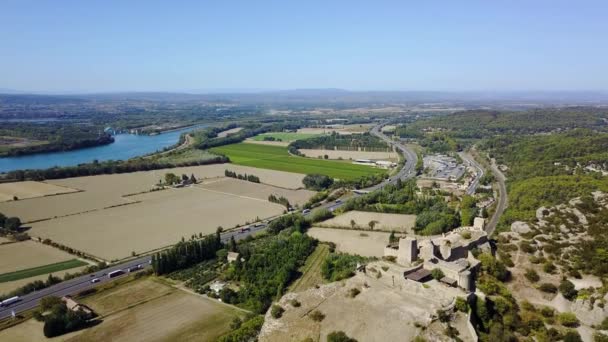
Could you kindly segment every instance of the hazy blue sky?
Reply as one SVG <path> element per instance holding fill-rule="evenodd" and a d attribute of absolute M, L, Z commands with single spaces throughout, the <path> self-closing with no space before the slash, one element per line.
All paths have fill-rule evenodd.
<path fill-rule="evenodd" d="M 219 89 L 280 89 L 332 87 L 361 90 L 608 90 L 608 1 L 513 0 L 453 1 L 418 0 L 414 1 L 260 1 L 119 1 L 1 0 L 0 5 L 0 88 L 51 91 L 185 91 Z"/>

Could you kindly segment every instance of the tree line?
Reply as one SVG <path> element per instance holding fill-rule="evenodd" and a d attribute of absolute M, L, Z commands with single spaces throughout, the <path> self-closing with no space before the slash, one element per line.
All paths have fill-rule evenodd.
<path fill-rule="evenodd" d="M 216 252 L 224 247 L 221 241 L 221 229 L 218 229 L 217 234 L 198 239 L 193 238 L 187 241 L 183 240 L 176 245 L 167 250 L 156 253 L 152 257 L 152 267 L 156 275 L 166 274 L 192 266 L 197 263 L 217 257 Z"/>
<path fill-rule="evenodd" d="M 260 179 L 257 176 L 249 174 L 237 174 L 236 172 L 225 169 L 225 176 L 228 177 L 237 179 L 244 180 L 255 183 L 260 183 Z"/>

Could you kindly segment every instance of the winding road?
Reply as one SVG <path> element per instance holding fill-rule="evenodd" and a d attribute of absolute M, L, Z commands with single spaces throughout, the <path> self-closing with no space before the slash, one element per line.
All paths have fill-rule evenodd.
<path fill-rule="evenodd" d="M 493 159 L 492 158 L 491 166 L 491 170 L 494 175 L 496 179 L 498 184 L 499 190 L 498 198 L 495 212 L 485 228 L 489 237 L 493 234 L 496 228 L 500 218 L 504 212 L 508 205 L 508 198 L 505 181 L 506 181 L 506 178 L 502 172 L 498 168 Z"/>

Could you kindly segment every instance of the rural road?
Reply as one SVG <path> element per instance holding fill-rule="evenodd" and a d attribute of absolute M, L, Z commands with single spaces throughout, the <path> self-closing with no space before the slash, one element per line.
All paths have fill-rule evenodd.
<path fill-rule="evenodd" d="M 42 290 L 33 292 L 21 297 L 20 301 L 5 307 L 0 307 L 0 320 L 11 316 L 13 311 L 16 314 L 37 307 L 42 298 L 48 296 L 54 296 L 61 297 L 67 295 L 73 295 L 82 291 L 127 275 L 129 268 L 140 265 L 144 268 L 150 267 L 151 256 L 148 255 L 120 264 L 109 267 L 107 269 L 65 281 Z M 415 176 L 414 168 L 417 160 L 417 155 L 400 143 L 392 140 L 381 132 L 380 129 L 385 124 L 379 124 L 372 129 L 371 133 L 394 147 L 402 153 L 406 160 L 403 168 L 394 176 L 389 181 L 381 183 L 365 189 L 359 189 L 363 192 L 370 192 L 380 189 L 388 184 L 392 184 L 396 183 L 398 179 L 406 180 Z M 227 242 L 233 237 L 237 240 L 243 239 L 250 235 L 262 230 L 266 228 L 266 224 L 261 224 L 257 226 L 251 225 L 247 231 L 237 230 L 229 231 L 222 233 L 221 238 L 223 242 Z M 340 207 L 344 202 L 343 201 L 326 203 L 318 208 L 325 208 L 329 210 L 333 210 Z M 109 279 L 107 273 L 117 270 L 123 270 L 126 274 Z M 91 280 L 96 278 L 100 281 L 92 284 Z M 355 194 L 343 199 L 344 201 L 351 197 L 357 195 Z"/>
<path fill-rule="evenodd" d="M 498 183 L 499 187 L 499 191 L 497 204 L 496 209 L 492 217 L 489 222 L 486 226 L 486 231 L 490 237 L 494 232 L 501 216 L 506 208 L 508 204 L 508 199 L 505 182 L 506 179 L 504 175 L 498 168 L 496 164 L 494 159 L 492 159 L 491 166 L 491 170 L 495 177 Z"/>

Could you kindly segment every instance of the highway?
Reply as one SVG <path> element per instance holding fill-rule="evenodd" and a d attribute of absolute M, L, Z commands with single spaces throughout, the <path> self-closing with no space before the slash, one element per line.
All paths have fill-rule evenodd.
<path fill-rule="evenodd" d="M 480 181 L 484 174 L 484 170 L 483 169 L 474 159 L 471 155 L 467 153 L 462 152 L 458 154 L 462 157 L 461 158 L 467 162 L 468 162 L 468 165 L 472 166 L 477 169 L 477 172 L 473 180 L 469 186 L 466 191 L 466 194 L 471 195 L 473 195 L 479 185 Z"/>
<path fill-rule="evenodd" d="M 147 255 L 127 262 L 112 266 L 100 271 L 65 281 L 44 289 L 22 296 L 20 301 L 6 307 L 0 308 L 0 319 L 12 316 L 12 310 L 16 314 L 37 307 L 41 298 L 48 296 L 54 296 L 61 297 L 67 295 L 74 295 L 86 289 L 92 288 L 104 283 L 123 277 L 129 274 L 129 268 L 141 265 L 143 270 L 150 267 L 151 255 Z M 237 241 L 266 228 L 266 224 L 262 224 L 258 226 L 252 226 L 247 230 L 242 232 L 239 230 L 225 232 L 221 234 L 221 238 L 224 243 L 228 242 L 233 235 Z M 117 270 L 124 270 L 125 274 L 112 278 L 108 278 L 107 274 Z M 99 282 L 92 283 L 92 279 L 99 279 Z"/>
<path fill-rule="evenodd" d="M 82 291 L 125 276 L 129 274 L 129 268 L 141 265 L 143 270 L 150 267 L 151 256 L 147 255 L 133 260 L 109 267 L 103 270 L 62 282 L 42 290 L 33 292 L 21 297 L 20 301 L 5 307 L 0 308 L 0 320 L 11 316 L 13 311 L 16 314 L 37 307 L 41 299 L 47 296 L 55 296 L 60 297 L 68 295 L 74 295 Z M 381 129 L 384 124 L 380 124 L 371 129 L 371 134 L 375 135 L 395 148 L 402 153 L 406 160 L 403 168 L 389 180 L 365 189 L 359 189 L 363 192 L 370 192 L 380 189 L 388 184 L 392 184 L 396 183 L 398 179 L 406 180 L 415 176 L 414 168 L 416 164 L 417 156 L 414 152 L 408 149 L 402 144 L 392 140 L 381 132 Z M 243 239 L 250 235 L 260 231 L 266 228 L 267 224 L 261 224 L 256 226 L 252 224 L 246 231 L 236 230 L 226 231 L 221 234 L 221 238 L 223 242 L 227 242 L 233 237 L 237 240 Z M 325 208 L 332 211 L 340 207 L 347 200 L 352 197 L 357 196 L 357 194 L 353 194 L 343 198 L 338 202 L 328 202 L 317 208 Z M 122 270 L 126 272 L 118 277 L 109 278 L 107 274 L 117 270 Z M 92 279 L 98 279 L 98 282 L 92 283 Z"/>

